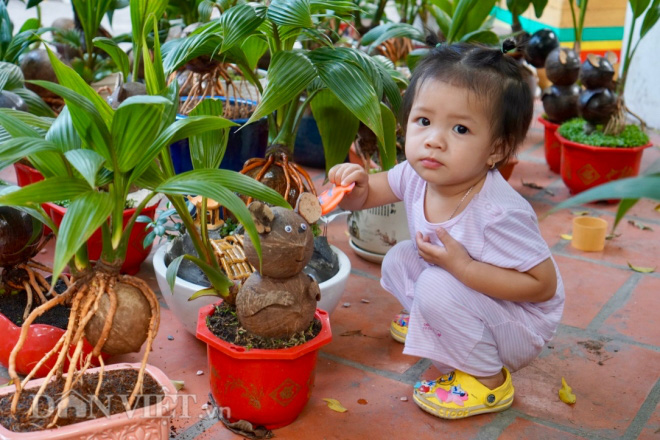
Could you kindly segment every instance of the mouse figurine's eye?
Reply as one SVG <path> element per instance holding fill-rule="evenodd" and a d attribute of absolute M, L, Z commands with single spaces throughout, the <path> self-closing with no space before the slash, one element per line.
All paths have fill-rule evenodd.
<path fill-rule="evenodd" d="M 308 227 L 306 223 L 301 223 L 300 228 L 301 231 L 306 231 Z"/>
<path fill-rule="evenodd" d="M 291 233 L 293 228 L 289 225 L 286 225 L 284 228 L 285 232 L 290 233 Z"/>

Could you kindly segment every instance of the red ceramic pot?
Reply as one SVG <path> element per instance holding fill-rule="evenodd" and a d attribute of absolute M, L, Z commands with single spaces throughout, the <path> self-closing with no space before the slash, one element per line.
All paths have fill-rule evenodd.
<path fill-rule="evenodd" d="M 14 163 L 14 167 L 18 186 L 21 187 L 44 180 L 44 176 L 37 170 L 29 166 L 19 163 Z"/>
<path fill-rule="evenodd" d="M 27 375 L 32 369 L 56 344 L 65 331 L 56 327 L 44 324 L 32 324 L 29 329 L 25 344 L 16 357 L 16 372 L 21 375 Z M 9 358 L 12 350 L 18 341 L 22 327 L 17 326 L 9 319 L 0 313 L 0 356 L 0 362 L 4 367 L 9 367 Z M 36 373 L 37 378 L 44 377 L 54 365 L 57 359 L 58 353 L 52 355 L 49 359 Z M 85 340 L 83 346 L 83 358 L 94 348 Z M 73 355 L 76 346 L 70 345 L 69 350 L 69 356 Z M 66 359 L 64 369 L 66 372 L 70 363 Z M 92 360 L 93 366 L 99 366 L 96 358 Z M 107 359 L 107 354 L 102 356 Z"/>
<path fill-rule="evenodd" d="M 319 349 L 330 342 L 332 338 L 328 313 L 318 308 L 315 315 L 322 323 L 321 332 L 312 340 L 304 344 L 292 348 L 267 350 L 263 349 L 249 349 L 226 342 L 212 334 L 206 324 L 207 317 L 212 316 L 215 305 L 211 304 L 200 308 L 196 337 L 206 343 L 210 375 L 211 392 L 217 404 L 223 412 L 223 416 L 231 421 L 246 420 L 256 425 L 262 425 L 269 429 L 273 429 L 285 426 L 293 422 L 301 412 L 308 401 L 314 384 L 314 372 Z"/>
<path fill-rule="evenodd" d="M 596 186 L 615 180 L 638 175 L 643 151 L 643 150 L 653 145 L 649 143 L 640 147 L 625 148 L 599 147 L 582 144 L 567 140 L 558 133 L 555 134 L 561 145 L 561 175 L 562 179 L 572 194 L 576 194 Z"/>
<path fill-rule="evenodd" d="M 538 120 L 544 127 L 544 142 L 545 158 L 550 170 L 558 174 L 560 173 L 561 157 L 561 145 L 556 136 L 556 132 L 560 125 L 552 122 L 540 116 Z"/>
<path fill-rule="evenodd" d="M 130 235 L 126 257 L 121 269 L 121 273 L 134 275 L 139 271 L 141 263 L 144 261 L 151 251 L 151 245 L 146 248 L 143 247 L 143 241 L 148 233 L 144 223 L 135 223 Z M 88 247 L 88 255 L 91 260 L 96 260 L 100 257 L 102 249 L 102 234 L 99 228 L 90 238 L 87 243 Z M 67 209 L 53 203 L 46 203 L 42 206 L 58 228 Z M 158 203 L 143 209 L 141 214 L 154 219 L 155 214 Z M 126 209 L 123 213 L 123 224 L 126 225 L 135 212 L 135 209 Z"/>

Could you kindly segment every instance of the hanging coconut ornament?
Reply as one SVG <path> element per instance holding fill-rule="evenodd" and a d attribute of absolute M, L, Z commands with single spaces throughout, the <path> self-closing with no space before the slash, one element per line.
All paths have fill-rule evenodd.
<path fill-rule="evenodd" d="M 578 109 L 581 116 L 592 125 L 606 124 L 617 109 L 617 99 L 615 94 L 607 88 L 599 88 L 597 89 L 587 89 L 581 92 L 578 101 Z"/>
<path fill-rule="evenodd" d="M 279 207 L 270 207 L 259 201 L 253 202 L 248 207 L 259 234 L 262 251 L 262 263 L 260 268 L 258 257 L 252 241 L 246 239 L 244 243 L 245 253 L 250 263 L 260 271 L 255 272 L 243 283 L 236 297 L 237 315 L 242 326 L 251 333 L 268 338 L 286 338 L 309 327 L 314 317 L 317 302 L 320 298 L 320 289 L 317 282 L 302 271 L 312 257 L 314 246 L 313 234 L 311 225 L 321 217 L 321 208 L 317 198 L 312 193 L 303 193 L 299 198 L 295 211 Z"/>
<path fill-rule="evenodd" d="M 553 84 L 567 86 L 576 82 L 578 78 L 580 70 L 580 60 L 578 56 L 573 50 L 565 48 L 559 47 L 551 51 L 548 55 L 545 62 L 546 76 Z"/>
<path fill-rule="evenodd" d="M 581 89 L 577 84 L 566 86 L 561 86 L 553 85 L 544 90 L 542 96 L 542 101 L 545 113 L 550 121 L 556 123 L 561 123 L 567 120 L 578 116 L 578 100 Z"/>
<path fill-rule="evenodd" d="M 556 34 L 553 30 L 545 28 L 534 32 L 527 42 L 524 52 L 525 60 L 533 66 L 537 68 L 541 68 L 544 67 L 546 59 L 551 51 L 559 47 L 559 41 Z"/>
<path fill-rule="evenodd" d="M 614 75 L 614 70 L 613 66 L 607 58 L 593 54 L 588 54 L 581 67 L 579 77 L 580 81 L 587 89 L 606 88 L 613 89 L 614 87 L 613 79 Z"/>

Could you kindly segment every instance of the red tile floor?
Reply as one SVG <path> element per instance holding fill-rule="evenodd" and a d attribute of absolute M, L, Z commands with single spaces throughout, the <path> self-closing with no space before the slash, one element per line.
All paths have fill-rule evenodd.
<path fill-rule="evenodd" d="M 550 209 L 569 195 L 559 176 L 549 171 L 543 157 L 543 130 L 536 121 L 519 156 L 520 160 L 508 182 L 532 204 L 539 215 L 541 230 L 557 261 L 566 287 L 566 305 L 561 327 L 534 363 L 512 375 L 517 394 L 512 408 L 502 413 L 483 415 L 460 421 L 444 421 L 419 410 L 411 399 L 412 385 L 420 378 L 434 378 L 437 374 L 427 360 L 402 355 L 402 345 L 389 338 L 389 319 L 401 310 L 399 304 L 379 286 L 380 266 L 360 259 L 349 249 L 346 223 L 336 219 L 328 229 L 328 240 L 349 255 L 353 268 L 342 301 L 351 307 L 339 306 L 331 318 L 334 341 L 322 350 L 318 362 L 315 387 L 307 406 L 294 424 L 275 431 L 276 437 L 284 439 L 379 439 L 383 438 L 530 439 L 636 439 L 660 438 L 660 255 L 660 213 L 654 209 L 658 203 L 641 200 L 626 218 L 652 227 L 644 231 L 624 220 L 617 230 L 620 235 L 608 242 L 603 252 L 587 253 L 575 250 L 559 235 L 571 232 L 572 211 L 584 210 L 606 219 L 611 226 L 616 206 L 594 204 L 547 214 Z M 161 302 L 162 324 L 149 362 L 164 370 L 170 378 L 186 381 L 174 425 L 173 439 L 239 439 L 203 409 L 209 392 L 205 345 L 189 335 Z M 562 375 L 573 388 L 578 402 L 571 407 L 557 399 Z M 660 150 L 654 147 L 645 151 L 642 170 L 660 169 Z M 139 275 L 159 294 L 150 261 L 144 263 Z M 342 414 L 329 409 L 322 398 L 336 398 L 349 410 Z M 657 273 L 643 274 L 630 270 L 628 264 L 659 268 Z M 323 185 L 323 170 L 311 170 L 319 187 Z M 139 354 L 120 357 L 114 361 L 139 361 Z M 13 169 L 2 171 L 0 178 L 13 181 Z M 40 258 L 48 262 L 53 252 L 52 246 Z M 534 189 L 522 183 L 536 183 L 546 189 Z M 6 370 L 0 370 L 0 384 L 6 377 Z M 660 145 L 660 136 L 653 134 L 655 144 Z"/>

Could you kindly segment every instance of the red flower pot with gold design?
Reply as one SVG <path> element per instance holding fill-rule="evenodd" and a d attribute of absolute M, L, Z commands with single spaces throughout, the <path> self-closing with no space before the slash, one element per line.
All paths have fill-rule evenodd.
<path fill-rule="evenodd" d="M 650 142 L 642 146 L 626 148 L 604 147 L 591 146 L 568 140 L 556 133 L 557 138 L 561 144 L 561 173 L 562 179 L 573 195 L 599 185 L 615 180 L 638 175 L 644 149 L 653 146 Z"/>
<path fill-rule="evenodd" d="M 560 173 L 561 157 L 561 145 L 556 135 L 556 132 L 560 125 L 552 122 L 540 116 L 538 120 L 544 127 L 544 146 L 545 158 L 550 170 L 558 174 Z"/>
<path fill-rule="evenodd" d="M 255 425 L 262 425 L 269 429 L 279 428 L 294 422 L 308 401 L 314 384 L 314 373 L 319 349 L 330 342 L 332 338 L 328 313 L 317 308 L 315 316 L 323 324 L 320 333 L 313 339 L 296 347 L 280 349 L 248 349 L 222 340 L 211 333 L 206 324 L 207 318 L 213 314 L 215 305 L 211 304 L 200 308 L 197 329 L 197 338 L 206 343 L 210 377 L 211 392 L 224 417 L 230 421 L 246 420 Z"/>

